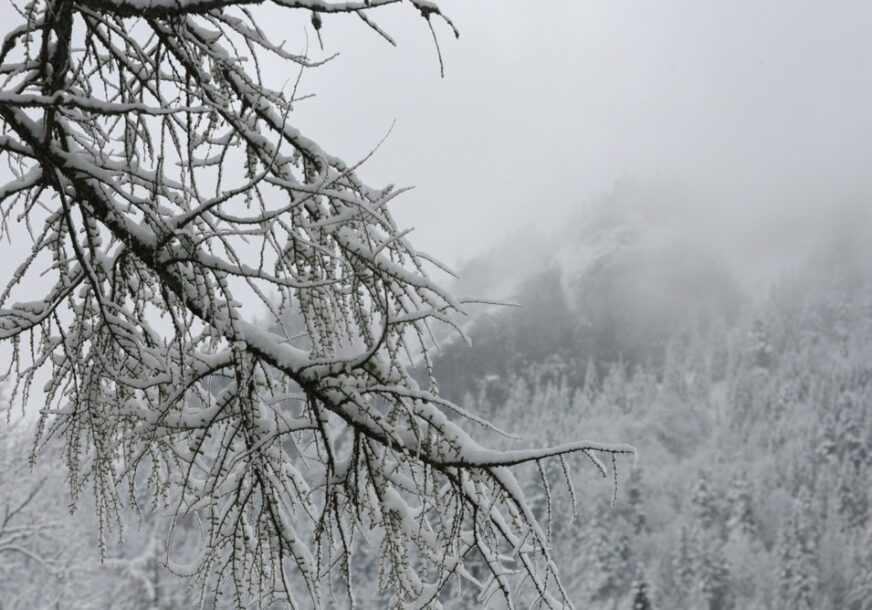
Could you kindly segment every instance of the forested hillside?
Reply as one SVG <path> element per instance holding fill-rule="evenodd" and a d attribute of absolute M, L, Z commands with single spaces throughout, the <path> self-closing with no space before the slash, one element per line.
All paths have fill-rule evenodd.
<path fill-rule="evenodd" d="M 435 363 L 442 391 L 521 439 L 491 433 L 490 443 L 500 448 L 552 445 L 582 437 L 633 443 L 641 456 L 634 466 L 627 457 L 604 465 L 604 477 L 591 464 L 570 460 L 521 471 L 521 480 L 541 521 L 546 525 L 571 598 L 579 608 L 627 610 L 676 609 L 869 610 L 872 604 L 872 274 L 866 263 L 869 245 L 862 222 L 818 247 L 795 273 L 772 287 L 765 298 L 744 294 L 726 266 L 688 246 L 666 240 L 654 243 L 642 233 L 590 249 L 599 253 L 572 269 L 564 260 L 514 278 L 509 294 L 522 307 L 485 309 L 474 314 L 468 325 L 473 347 L 457 342 L 444 344 Z M 41 607 L 143 609 L 188 607 L 198 598 L 166 565 L 183 575 L 186 539 L 197 539 L 202 523 L 178 523 L 170 553 L 145 499 L 124 528 L 125 547 L 115 544 L 118 528 L 103 542 L 104 564 L 93 547 L 104 515 L 83 504 L 78 521 L 69 521 L 63 471 L 44 465 L 28 468 L 29 442 L 12 430 L 2 437 L 0 556 L 0 597 L 4 609 Z M 389 608 L 390 596 L 379 590 L 386 576 L 374 565 L 378 547 L 389 539 L 375 531 L 361 546 L 355 588 L 360 608 Z M 474 588 L 453 581 L 442 596 L 448 608 L 502 607 L 496 597 L 484 604 Z M 469 557 L 470 574 L 476 578 L 478 557 Z M 573 482 L 574 499 L 563 483 L 568 473 Z"/>
<path fill-rule="evenodd" d="M 653 370 L 663 367 L 668 342 L 711 331 L 715 326 L 732 325 L 746 297 L 729 267 L 690 237 L 684 225 L 685 207 L 673 207 L 666 193 L 651 199 L 645 197 L 648 186 L 632 183 L 617 188 L 586 215 L 569 222 L 564 232 L 555 239 L 512 237 L 506 243 L 461 268 L 456 293 L 503 299 L 519 307 L 492 307 L 476 313 L 468 323 L 471 346 L 455 339 L 442 346 L 434 364 L 445 395 L 457 401 L 486 382 L 495 394 L 505 393 L 507 379 L 545 374 L 563 376 L 573 388 L 582 385 L 589 365 L 595 366 L 600 376 L 616 363 Z"/>
<path fill-rule="evenodd" d="M 574 522 L 570 496 L 555 492 L 550 509 L 541 498 L 542 519 L 553 518 L 553 542 L 580 608 L 744 609 L 872 609 L 872 413 L 872 271 L 869 267 L 867 225 L 859 224 L 820 245 L 791 277 L 773 286 L 765 298 L 740 297 L 735 283 L 704 258 L 642 257 L 642 249 L 622 246 L 577 279 L 563 277 L 559 265 L 522 282 L 515 296 L 523 308 L 486 311 L 469 325 L 474 347 L 446 346 L 437 362 L 447 391 L 460 391 L 450 379 L 463 379 L 463 403 L 481 406 L 483 414 L 526 440 L 552 444 L 579 437 L 634 442 L 642 456 L 635 468 L 618 462 L 619 485 L 613 507 L 611 471 L 605 481 L 577 469 L 576 490 L 583 489 Z M 564 475 L 559 470 L 544 472 L 555 488 Z M 541 474 L 530 472 L 530 490 Z M 650 277 L 666 277 L 665 283 L 647 282 Z M 589 291 L 572 292 L 583 284 Z"/>

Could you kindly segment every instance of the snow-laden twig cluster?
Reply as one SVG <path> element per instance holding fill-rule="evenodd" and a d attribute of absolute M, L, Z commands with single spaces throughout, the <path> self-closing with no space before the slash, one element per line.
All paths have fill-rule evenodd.
<path fill-rule="evenodd" d="M 399 608 L 438 607 L 441 587 L 452 577 L 465 578 L 481 589 L 481 600 L 500 595 L 511 603 L 513 586 L 530 585 L 547 607 L 568 605 L 547 542 L 509 468 L 584 453 L 606 472 L 597 454 L 633 453 L 631 447 L 583 441 L 541 450 L 497 452 L 478 445 L 465 428 L 483 421 L 439 397 L 433 378 L 424 390 L 404 367 L 420 357 L 428 364 L 429 322 L 451 323 L 463 305 L 432 281 L 422 267 L 430 259 L 412 249 L 386 207 L 399 190 L 370 188 L 343 162 L 327 153 L 289 124 L 294 94 L 270 88 L 261 77 L 261 57 L 270 54 L 302 69 L 316 63 L 269 40 L 246 0 L 36 0 L 20 8 L 23 24 L 8 34 L 0 50 L 0 151 L 16 178 L 2 187 L 0 236 L 17 239 L 27 229 L 34 243 L 0 298 L 0 339 L 14 343 L 15 394 L 26 402 L 39 370 L 49 369 L 39 440 L 63 436 L 73 495 L 93 488 L 100 522 L 109 524 L 126 494 L 135 503 L 139 484 L 176 515 L 198 515 L 203 526 L 203 551 L 196 566 L 167 565 L 201 578 L 204 593 L 232 591 L 239 607 L 283 601 L 292 607 L 329 606 L 330 571 L 340 570 L 352 599 L 352 557 L 362 535 L 379 546 L 379 578 Z M 275 1 L 279 7 L 312 11 L 318 28 L 321 13 L 356 13 L 381 34 L 381 29 L 364 12 L 392 2 Z M 40 299 L 9 304 L 40 276 L 51 281 Z M 243 304 L 266 306 L 272 322 L 258 325 L 242 314 Z M 483 558 L 487 575 L 475 577 L 463 567 L 470 554 Z M 442 16 L 435 3 L 408 0 L 428 20 Z M 301 323 L 288 328 L 289 314 Z"/>

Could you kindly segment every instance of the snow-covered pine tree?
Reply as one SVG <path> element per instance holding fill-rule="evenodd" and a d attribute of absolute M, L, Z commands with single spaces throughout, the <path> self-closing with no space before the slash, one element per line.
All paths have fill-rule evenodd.
<path fill-rule="evenodd" d="M 718 504 L 718 500 L 711 488 L 709 480 L 709 476 L 705 471 L 700 473 L 691 491 L 690 498 L 692 509 L 692 513 L 701 527 L 706 530 L 710 529 L 719 523 L 720 513 Z"/>
<path fill-rule="evenodd" d="M 650 584 L 644 571 L 644 569 L 640 568 L 632 585 L 631 592 L 631 601 L 630 610 L 656 610 L 656 606 L 653 602 L 653 597 Z"/>
<path fill-rule="evenodd" d="M 682 600 L 690 596 L 695 582 L 698 568 L 696 564 L 697 551 L 694 547 L 694 539 L 685 527 L 681 527 L 672 556 L 672 591 L 675 598 Z"/>
<path fill-rule="evenodd" d="M 837 511 L 843 521 L 843 527 L 862 529 L 869 520 L 870 513 L 868 475 L 866 469 L 858 469 L 850 464 L 843 464 L 838 474 L 836 491 Z"/>
<path fill-rule="evenodd" d="M 811 522 L 811 505 L 810 492 L 804 488 L 795 500 L 790 514 L 783 524 L 778 543 L 778 552 L 780 563 L 779 583 L 780 587 L 780 599 L 785 609 L 796 610 L 811 610 L 816 607 L 818 584 L 816 577 L 819 569 L 815 566 L 817 538 L 814 526 Z"/>
<path fill-rule="evenodd" d="M 516 569 L 546 605 L 560 606 L 567 600 L 545 537 L 510 469 L 520 464 L 580 455 L 631 453 L 631 447 L 580 441 L 546 449 L 495 451 L 474 442 L 471 428 L 488 424 L 437 394 L 434 380 L 421 388 L 406 368 L 412 361 L 428 363 L 430 323 L 452 323 L 464 305 L 429 278 L 424 267 L 434 261 L 411 246 L 387 209 L 402 189 L 368 187 L 353 167 L 328 153 L 292 125 L 293 88 L 268 82 L 262 60 L 282 61 L 290 74 L 320 63 L 268 37 L 264 23 L 303 13 L 319 33 L 332 13 L 352 14 L 387 40 L 373 13 L 396 0 L 275 0 L 268 6 L 246 0 L 33 0 L 22 9 L 0 48 L 0 155 L 15 177 L 0 189 L 0 235 L 26 254 L 0 297 L 0 337 L 12 347 L 13 396 L 27 404 L 34 382 L 45 382 L 38 441 L 63 438 L 74 503 L 90 487 L 100 516 L 113 513 L 144 484 L 175 517 L 196 514 L 202 519 L 204 536 L 197 572 L 214 595 L 231 594 L 241 607 L 281 602 L 297 608 L 333 605 L 325 586 L 333 568 L 346 575 L 356 568 L 351 556 L 362 533 L 374 533 L 382 582 L 397 607 L 438 605 L 440 591 L 450 577 L 469 577 L 462 564 L 473 550 L 483 558 L 488 572 L 472 582 L 486 596 L 510 597 Z M 405 0 L 433 28 L 448 21 L 431 0 Z M 290 308 L 302 319 L 306 331 L 297 337 L 270 331 Z M 256 325 L 243 312 L 264 307 L 272 319 Z"/>
<path fill-rule="evenodd" d="M 628 513 L 627 517 L 631 524 L 633 535 L 638 535 L 645 531 L 648 527 L 646 511 L 644 504 L 644 493 L 642 479 L 642 470 L 640 466 L 631 471 L 626 484 L 626 498 Z"/>
<path fill-rule="evenodd" d="M 580 563 L 581 571 L 576 577 L 581 581 L 584 599 L 589 604 L 597 604 L 611 601 L 615 602 L 627 592 L 627 587 L 633 574 L 628 562 L 629 558 L 625 542 L 614 532 L 609 531 L 603 519 L 598 515 L 594 515 L 586 525 L 583 537 L 583 548 L 580 553 L 584 557 Z"/>
<path fill-rule="evenodd" d="M 749 334 L 749 354 L 754 365 L 761 369 L 767 369 L 773 364 L 773 348 L 769 331 L 763 320 L 758 319 L 754 321 L 751 331 Z"/>
<path fill-rule="evenodd" d="M 699 571 L 699 582 L 700 592 L 708 610 L 728 610 L 733 607 L 729 568 L 720 541 L 710 537 L 707 541 L 707 548 L 702 550 Z"/>
<path fill-rule="evenodd" d="M 728 535 L 741 535 L 751 539 L 756 538 L 758 525 L 753 507 L 753 499 L 748 481 L 744 473 L 732 478 L 727 494 L 727 501 L 729 509 L 729 515 L 727 519 L 727 525 Z"/>
<path fill-rule="evenodd" d="M 851 610 L 867 610 L 872 609 L 872 528 L 869 528 L 861 545 L 854 556 L 853 569 L 850 575 L 850 589 L 846 596 Z"/>

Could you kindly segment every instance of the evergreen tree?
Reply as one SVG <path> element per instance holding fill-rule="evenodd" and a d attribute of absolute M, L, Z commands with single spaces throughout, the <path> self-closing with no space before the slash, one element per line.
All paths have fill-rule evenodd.
<path fill-rule="evenodd" d="M 766 325 L 762 320 L 758 319 L 754 321 L 750 335 L 750 354 L 754 365 L 759 368 L 764 369 L 769 369 L 773 363 L 773 359 L 774 349 L 772 345 L 769 330 Z"/>
<path fill-rule="evenodd" d="M 710 487 L 708 474 L 704 472 L 700 472 L 699 476 L 691 492 L 691 497 L 692 513 L 702 528 L 709 529 L 713 527 L 719 520 L 719 512 L 717 504 L 717 500 Z"/>
<path fill-rule="evenodd" d="M 851 465 L 845 464 L 840 472 L 836 494 L 837 498 L 837 510 L 843 522 L 843 527 L 849 529 L 861 528 L 865 526 L 869 515 L 868 478 L 864 471 L 858 471 Z"/>
<path fill-rule="evenodd" d="M 722 547 L 717 541 L 711 541 L 711 547 L 704 550 L 700 567 L 700 590 L 709 610 L 727 610 L 732 607 L 732 600 L 729 571 Z"/>
<path fill-rule="evenodd" d="M 623 361 L 619 361 L 610 368 L 602 383 L 602 399 L 606 407 L 610 413 L 626 413 L 629 407 L 627 397 L 627 383 L 628 377 L 626 367 Z"/>
<path fill-rule="evenodd" d="M 626 485 L 627 511 L 627 520 L 634 535 L 639 535 L 648 529 L 647 519 L 644 505 L 645 499 L 645 495 L 642 484 L 642 468 L 638 466 L 631 470 Z"/>
<path fill-rule="evenodd" d="M 795 502 L 791 514 L 782 529 L 778 551 L 780 563 L 779 585 L 781 603 L 786 610 L 812 610 L 817 607 L 815 601 L 818 585 L 816 577 L 817 571 L 816 560 L 816 538 L 813 526 L 810 521 L 810 505 L 806 489 Z"/>
<path fill-rule="evenodd" d="M 696 551 L 694 547 L 693 540 L 686 527 L 681 527 L 676 546 L 673 553 L 672 563 L 673 579 L 673 589 L 678 599 L 684 599 L 690 596 L 692 590 L 696 579 L 696 570 L 695 561 Z"/>
<path fill-rule="evenodd" d="M 853 572 L 851 576 L 850 590 L 847 596 L 847 600 L 850 605 L 850 610 L 872 610 L 872 529 L 870 529 L 853 557 Z"/>
<path fill-rule="evenodd" d="M 753 508 L 753 502 L 750 487 L 744 473 L 731 481 L 728 493 L 729 517 L 727 523 L 729 535 L 738 534 L 743 535 L 753 540 L 757 535 L 757 523 Z"/>
<path fill-rule="evenodd" d="M 870 441 L 868 433 L 868 429 L 864 430 L 863 420 L 865 413 L 863 406 L 851 392 L 843 392 L 836 406 L 837 418 L 837 433 L 839 451 L 842 461 L 858 469 L 869 464 L 870 459 Z"/>
<path fill-rule="evenodd" d="M 596 364 L 593 358 L 589 358 L 585 370 L 583 384 L 580 389 L 580 398 L 585 409 L 579 413 L 588 413 L 593 409 L 602 390 L 602 386 Z"/>
<path fill-rule="evenodd" d="M 645 573 L 644 569 L 640 568 L 632 585 L 631 592 L 631 603 L 630 610 L 657 610 L 653 600 L 653 596 L 651 586 Z"/>
<path fill-rule="evenodd" d="M 615 534 L 601 518 L 595 516 L 588 525 L 584 538 L 585 558 L 583 570 L 580 575 L 587 600 L 591 602 L 599 602 L 618 598 L 621 594 L 626 592 L 626 578 L 629 556 L 628 548 L 625 541 Z"/>

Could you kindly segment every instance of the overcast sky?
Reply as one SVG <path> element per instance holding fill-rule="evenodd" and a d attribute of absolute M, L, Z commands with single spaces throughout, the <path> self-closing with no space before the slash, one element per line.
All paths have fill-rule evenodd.
<path fill-rule="evenodd" d="M 515 227 L 537 226 L 548 235 L 575 211 L 625 177 L 662 180 L 689 192 L 724 241 L 746 250 L 776 249 L 786 241 L 807 240 L 838 203 L 865 199 L 870 189 L 872 133 L 872 4 L 866 1 L 754 0 L 543 0 L 537 1 L 457 0 L 440 3 L 462 32 L 459 41 L 436 23 L 445 63 L 445 79 L 440 79 L 435 50 L 425 23 L 409 7 L 373 13 L 398 42 L 398 49 L 387 45 L 356 18 L 327 19 L 322 32 L 326 51 L 342 53 L 333 63 L 303 75 L 302 90 L 319 97 L 297 105 L 296 124 L 336 154 L 352 161 L 362 156 L 379 141 L 396 118 L 393 134 L 360 172 L 373 186 L 391 182 L 418 187 L 395 204 L 401 224 L 416 227 L 415 244 L 453 263 L 477 253 Z M 301 24 L 281 24 L 290 42 L 300 38 Z"/>
<path fill-rule="evenodd" d="M 387 44 L 354 16 L 325 18 L 323 37 L 326 53 L 341 52 L 332 63 L 304 74 L 300 91 L 318 96 L 298 104 L 290 121 L 333 153 L 353 163 L 372 149 L 397 120 L 391 136 L 359 172 L 371 185 L 414 185 L 417 189 L 396 201 L 395 212 L 402 226 L 414 226 L 413 243 L 452 264 L 477 254 L 515 228 L 538 227 L 546 236 L 621 178 L 657 179 L 687 191 L 720 240 L 738 251 L 757 252 L 791 241 L 808 239 L 841 200 L 866 201 L 872 179 L 872 35 L 872 4 L 866 0 L 572 0 L 504 1 L 493 0 L 445 0 L 439 3 L 462 32 L 458 41 L 444 24 L 435 23 L 445 61 L 445 77 L 441 79 L 434 44 L 425 22 L 406 4 L 370 13 L 398 40 L 397 49 Z M 296 49 L 304 48 L 309 15 L 265 5 L 254 9 L 263 16 L 264 27 Z M 285 65 L 270 65 L 279 80 L 296 78 Z M 9 5 L 1 3 L 4 23 L 11 23 Z M 319 56 L 314 38 L 309 47 Z"/>

